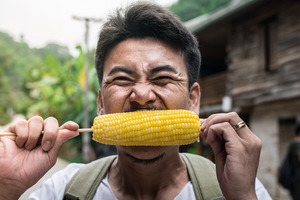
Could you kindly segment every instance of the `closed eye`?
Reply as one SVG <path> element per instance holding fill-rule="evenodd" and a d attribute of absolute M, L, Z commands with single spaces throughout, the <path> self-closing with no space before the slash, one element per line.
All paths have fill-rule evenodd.
<path fill-rule="evenodd" d="M 153 83 L 160 86 L 163 86 L 169 83 L 174 81 L 174 79 L 172 77 L 168 76 L 160 76 L 156 77 L 151 80 L 152 82 Z"/>
<path fill-rule="evenodd" d="M 173 80 L 173 78 L 168 76 L 160 76 L 153 79 L 155 80 L 159 80 L 168 79 Z"/>
<path fill-rule="evenodd" d="M 126 77 L 117 77 L 113 79 L 113 81 L 120 80 L 132 80 Z"/>
<path fill-rule="evenodd" d="M 133 82 L 133 80 L 127 77 L 123 76 L 119 76 L 114 78 L 113 78 L 111 82 L 113 84 L 123 86 L 130 84 L 134 83 Z"/>

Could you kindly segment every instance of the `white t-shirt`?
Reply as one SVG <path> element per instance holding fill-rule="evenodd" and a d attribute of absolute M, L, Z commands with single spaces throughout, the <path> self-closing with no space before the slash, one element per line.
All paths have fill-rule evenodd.
<path fill-rule="evenodd" d="M 85 166 L 85 164 L 78 164 L 72 163 L 74 164 L 70 164 L 65 168 L 57 172 L 50 178 L 43 182 L 41 186 L 37 190 L 31 194 L 27 200 L 41 200 L 39 199 L 48 200 L 56 200 L 63 199 L 64 194 L 66 186 L 73 176 L 81 167 Z M 93 200 L 101 199 L 110 200 L 117 200 L 108 182 L 108 178 L 107 173 L 104 179 L 103 179 L 96 192 Z M 196 200 L 192 184 L 191 182 L 188 182 L 179 194 L 175 198 L 174 200 Z M 271 200 L 271 198 L 266 190 L 260 181 L 256 178 L 256 193 L 259 200 Z"/>

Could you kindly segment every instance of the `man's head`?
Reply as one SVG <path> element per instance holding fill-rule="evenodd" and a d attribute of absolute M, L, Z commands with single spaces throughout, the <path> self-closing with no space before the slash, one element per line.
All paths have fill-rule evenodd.
<path fill-rule="evenodd" d="M 144 3 L 139 3 L 130 7 L 123 15 L 119 10 L 104 26 L 101 32 L 96 52 L 96 67 L 101 88 L 99 91 L 97 102 L 98 106 L 98 114 L 103 114 L 121 112 L 129 112 L 137 110 L 187 109 L 198 113 L 200 105 L 200 87 L 197 81 L 200 64 L 200 56 L 197 41 L 193 36 L 182 24 L 177 18 L 168 11 L 155 5 Z M 142 161 L 146 163 L 160 158 L 168 152 L 172 152 L 178 155 L 178 146 L 142 147 L 122 147 L 118 146 L 118 153 L 123 153 L 131 159 L 135 158 L 135 161 Z"/>
<path fill-rule="evenodd" d="M 142 38 L 151 37 L 165 42 L 172 46 L 174 49 L 179 50 L 183 53 L 185 64 L 187 68 L 189 81 L 189 87 L 191 87 L 193 83 L 197 81 L 200 68 L 201 59 L 197 41 L 193 35 L 186 29 L 177 17 L 167 10 L 155 5 L 147 3 L 138 3 L 128 8 L 123 14 L 121 10 L 117 11 L 116 15 L 111 17 L 104 25 L 99 37 L 95 59 L 95 63 L 99 80 L 100 86 L 102 86 L 103 74 L 103 69 L 107 54 L 119 43 L 130 38 Z"/>

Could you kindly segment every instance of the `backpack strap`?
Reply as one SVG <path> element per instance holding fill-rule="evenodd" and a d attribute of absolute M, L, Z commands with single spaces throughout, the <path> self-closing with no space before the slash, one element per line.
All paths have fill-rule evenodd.
<path fill-rule="evenodd" d="M 76 173 L 75 174 L 67 185 L 65 191 L 64 200 L 91 200 L 96 192 L 97 189 L 112 163 L 115 160 L 116 156 L 110 156 L 92 162 L 83 167 Z"/>
<path fill-rule="evenodd" d="M 226 198 L 224 198 L 219 185 L 216 175 L 215 166 L 212 162 L 205 158 L 197 155 L 186 153 L 182 153 L 179 155 L 181 155 L 186 164 L 191 181 L 194 189 L 195 195 L 197 200 L 223 200 Z"/>

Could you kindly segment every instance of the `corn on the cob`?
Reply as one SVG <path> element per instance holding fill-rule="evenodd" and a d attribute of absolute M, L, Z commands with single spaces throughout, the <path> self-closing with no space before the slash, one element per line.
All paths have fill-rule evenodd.
<path fill-rule="evenodd" d="M 195 142 L 199 136 L 200 132 L 200 121 L 196 113 L 186 110 L 156 110 L 154 111 L 140 111 L 121 113 L 117 113 L 97 116 L 94 120 L 94 123 L 92 127 L 93 133 L 93 140 L 105 144 L 128 146 L 157 146 L 180 145 L 189 144 Z"/>

